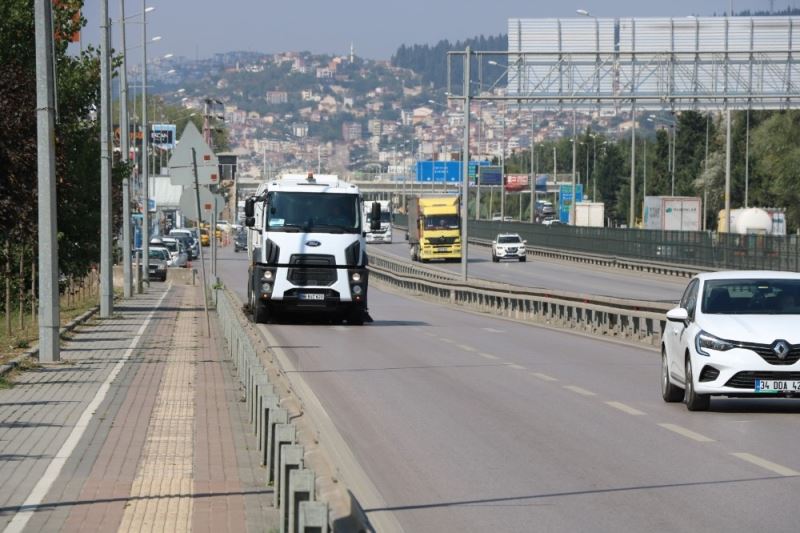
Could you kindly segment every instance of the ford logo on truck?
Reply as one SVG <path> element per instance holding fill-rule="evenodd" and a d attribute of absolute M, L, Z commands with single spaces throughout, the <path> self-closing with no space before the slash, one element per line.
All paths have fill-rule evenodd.
<path fill-rule="evenodd" d="M 318 247 L 322 244 L 318 241 L 314 240 L 311 240 L 306 242 L 306 245 L 310 247 Z"/>

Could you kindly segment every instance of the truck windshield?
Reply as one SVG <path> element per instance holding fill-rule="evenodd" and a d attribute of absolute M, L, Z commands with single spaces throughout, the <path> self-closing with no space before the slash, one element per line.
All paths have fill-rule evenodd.
<path fill-rule="evenodd" d="M 425 217 L 425 230 L 442 230 L 459 229 L 459 217 L 456 215 L 433 215 Z"/>
<path fill-rule="evenodd" d="M 351 194 L 330 194 L 291 192 L 270 192 L 267 197 L 267 231 L 292 231 L 338 233 L 357 233 L 361 232 L 359 201 L 358 196 Z"/>
<path fill-rule="evenodd" d="M 386 223 L 390 222 L 390 213 L 386 211 L 382 211 L 381 214 L 380 221 L 382 222 L 386 222 Z M 371 212 L 366 212 L 366 219 L 368 223 L 372 220 L 371 216 Z"/>

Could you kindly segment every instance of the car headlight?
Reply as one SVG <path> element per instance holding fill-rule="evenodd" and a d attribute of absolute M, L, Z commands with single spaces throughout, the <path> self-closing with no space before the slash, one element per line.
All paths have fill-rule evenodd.
<path fill-rule="evenodd" d="M 695 346 L 698 353 L 705 356 L 711 356 L 706 350 L 723 351 L 727 351 L 734 348 L 734 344 L 728 341 L 720 339 L 701 330 L 695 337 Z"/>

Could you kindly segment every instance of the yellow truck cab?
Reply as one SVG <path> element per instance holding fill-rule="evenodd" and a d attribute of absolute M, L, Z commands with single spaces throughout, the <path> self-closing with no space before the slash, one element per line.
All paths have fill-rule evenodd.
<path fill-rule="evenodd" d="M 451 196 L 425 197 L 413 197 L 409 199 L 408 208 L 408 233 L 407 237 L 410 245 L 410 253 L 412 260 L 426 262 L 432 259 L 438 259 L 454 261 L 460 261 L 462 256 L 460 209 L 460 196 Z"/>

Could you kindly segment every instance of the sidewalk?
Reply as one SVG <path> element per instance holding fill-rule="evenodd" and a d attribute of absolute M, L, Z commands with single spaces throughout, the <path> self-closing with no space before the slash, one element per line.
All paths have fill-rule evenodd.
<path fill-rule="evenodd" d="M 212 316 L 212 339 L 206 338 L 201 289 L 181 284 L 153 284 L 146 294 L 119 303 L 112 319 L 95 321 L 77 329 L 71 340 L 63 344 L 61 364 L 39 367 L 19 375 L 12 389 L 0 390 L 0 527 L 3 531 L 268 531 L 278 523 L 277 511 L 271 509 L 271 489 L 264 488 L 254 438 L 247 430 L 246 414 L 229 363 L 223 359 Z"/>

